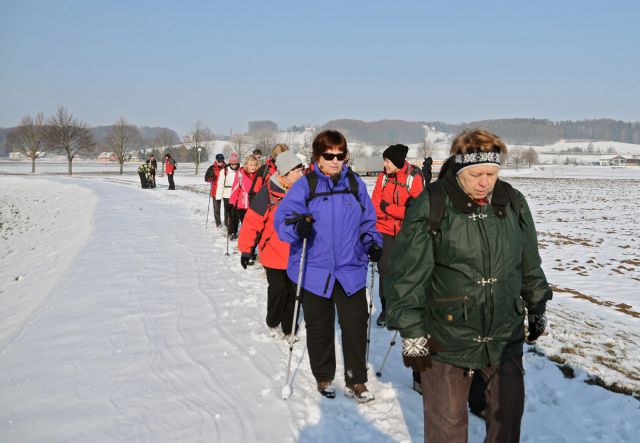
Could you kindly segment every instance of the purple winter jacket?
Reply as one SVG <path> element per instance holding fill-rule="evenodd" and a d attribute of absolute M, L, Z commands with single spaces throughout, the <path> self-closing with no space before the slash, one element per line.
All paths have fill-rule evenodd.
<path fill-rule="evenodd" d="M 326 298 L 331 298 L 336 278 L 343 287 L 348 297 L 365 287 L 368 261 L 368 250 L 373 240 L 378 246 L 382 244 L 381 234 L 376 230 L 376 215 L 374 206 L 363 181 L 357 176 L 359 200 L 364 208 L 363 210 L 353 194 L 347 193 L 315 197 L 306 208 L 305 202 L 310 193 L 308 180 L 304 176 L 293 185 L 279 205 L 274 217 L 274 225 L 279 238 L 283 241 L 290 243 L 290 253 L 288 262 L 287 273 L 292 281 L 297 282 L 303 241 L 296 232 L 294 224 L 285 224 L 286 220 L 293 218 L 298 214 L 311 214 L 314 220 L 313 227 L 314 234 L 307 240 L 307 249 L 301 287 L 310 292 Z M 349 180 L 347 176 L 347 167 L 343 166 L 339 181 L 335 187 L 331 178 L 319 172 L 318 164 L 308 173 L 318 175 L 316 194 L 325 192 L 349 189 Z"/>

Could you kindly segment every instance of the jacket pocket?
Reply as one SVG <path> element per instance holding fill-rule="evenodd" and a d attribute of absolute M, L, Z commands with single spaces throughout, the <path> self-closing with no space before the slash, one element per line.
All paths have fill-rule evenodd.
<path fill-rule="evenodd" d="M 475 309 L 475 303 L 471 297 L 465 295 L 465 296 L 435 298 L 434 300 L 436 304 L 433 310 L 433 314 L 435 318 L 444 323 L 453 322 L 468 322 L 470 313 Z"/>

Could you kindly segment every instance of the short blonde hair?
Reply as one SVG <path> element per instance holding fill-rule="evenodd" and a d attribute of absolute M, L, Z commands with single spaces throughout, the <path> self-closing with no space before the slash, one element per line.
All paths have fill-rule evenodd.
<path fill-rule="evenodd" d="M 252 154 L 248 154 L 244 159 L 244 163 L 243 166 L 246 167 L 251 161 L 255 162 L 259 164 L 260 163 L 256 156 Z"/>

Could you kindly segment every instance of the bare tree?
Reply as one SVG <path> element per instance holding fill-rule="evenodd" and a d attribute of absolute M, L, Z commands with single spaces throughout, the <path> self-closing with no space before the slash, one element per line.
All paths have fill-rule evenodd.
<path fill-rule="evenodd" d="M 199 175 L 200 153 L 201 149 L 206 149 L 207 143 L 214 138 L 213 133 L 210 128 L 209 128 L 200 121 L 197 121 L 191 132 L 184 136 L 183 141 L 193 149 L 195 153 L 195 175 Z"/>
<path fill-rule="evenodd" d="M 272 148 L 277 144 L 277 133 L 267 128 L 263 128 L 252 133 L 252 137 L 256 140 L 255 148 L 259 149 L 266 155 L 271 152 Z"/>
<path fill-rule="evenodd" d="M 48 120 L 45 133 L 46 145 L 51 150 L 64 152 L 68 161 L 68 175 L 72 175 L 72 163 L 74 158 L 79 154 L 90 151 L 93 146 L 95 146 L 95 142 L 87 124 L 77 120 L 61 105 L 57 110 L 53 117 Z"/>
<path fill-rule="evenodd" d="M 364 145 L 360 143 L 353 143 L 349 145 L 349 157 L 352 159 L 363 157 L 365 152 Z"/>
<path fill-rule="evenodd" d="M 534 164 L 535 164 L 539 163 L 539 159 L 537 151 L 532 147 L 528 147 L 530 148 L 524 153 L 524 159 L 527 163 L 529 168 Z"/>
<path fill-rule="evenodd" d="M 315 136 L 315 131 L 306 129 L 305 128 L 302 145 L 300 145 L 296 151 L 304 155 L 307 160 L 310 164 L 314 162 L 313 153 L 312 143 Z"/>
<path fill-rule="evenodd" d="M 165 171 L 165 167 L 164 156 L 172 146 L 178 142 L 178 141 L 173 132 L 166 128 L 163 128 L 155 140 L 154 143 L 161 155 L 161 159 L 158 159 L 162 165 L 161 176 L 164 176 Z"/>
<path fill-rule="evenodd" d="M 241 134 L 233 134 L 229 140 L 232 145 L 231 146 L 227 145 L 231 151 L 237 152 L 239 159 L 245 158 L 243 157 L 254 149 L 252 144 L 250 143 L 248 138 Z"/>
<path fill-rule="evenodd" d="M 45 119 L 43 113 L 38 113 L 35 118 L 28 116 L 23 117 L 20 124 L 9 133 L 7 137 L 7 145 L 12 149 L 21 153 L 31 160 L 32 164 L 32 173 L 35 173 L 35 160 L 44 149 L 45 143 Z"/>
<path fill-rule="evenodd" d="M 128 123 L 124 118 L 121 118 L 113 124 L 106 138 L 105 143 L 114 154 L 119 165 L 119 172 L 122 176 L 124 163 L 131 157 L 131 153 L 134 148 L 139 148 L 141 143 L 141 134 L 137 127 Z"/>
<path fill-rule="evenodd" d="M 519 168 L 519 165 L 523 163 L 525 159 L 525 151 L 523 147 L 519 146 L 515 146 L 508 151 L 508 162 L 512 165 L 517 169 Z"/>
<path fill-rule="evenodd" d="M 417 151 L 418 155 L 419 158 L 423 158 L 432 157 L 435 151 L 435 148 L 433 144 L 430 140 L 424 140 L 418 147 Z"/>

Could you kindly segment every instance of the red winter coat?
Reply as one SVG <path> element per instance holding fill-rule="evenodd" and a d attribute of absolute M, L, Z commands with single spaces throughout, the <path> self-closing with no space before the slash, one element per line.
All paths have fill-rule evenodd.
<path fill-rule="evenodd" d="M 207 181 L 211 183 L 211 187 L 210 194 L 215 200 L 217 186 L 218 182 L 218 177 L 220 173 L 221 170 L 225 168 L 226 164 L 225 162 L 221 162 L 221 164 L 218 164 L 218 161 L 214 161 L 213 165 L 213 173 L 212 178 Z"/>
<path fill-rule="evenodd" d="M 404 166 L 395 173 L 387 175 L 386 183 L 383 188 L 384 178 L 386 174 L 383 172 L 378 176 L 372 196 L 372 200 L 376 210 L 377 219 L 376 228 L 380 233 L 395 236 L 398 234 L 405 216 L 406 202 L 409 197 L 415 198 L 422 193 L 424 188 L 423 179 L 421 173 L 415 173 L 410 191 L 406 186 L 410 171 L 415 168 L 405 161 Z M 383 212 L 380 206 L 383 200 L 388 204 Z"/>
<path fill-rule="evenodd" d="M 262 187 L 253 199 L 248 210 L 245 215 L 238 237 L 238 248 L 241 252 L 250 253 L 259 236 L 258 249 L 261 263 L 265 268 L 280 269 L 287 269 L 290 245 L 280 240 L 274 229 L 274 215 L 278 205 L 285 195 L 285 191 L 272 180 L 268 180 L 267 185 Z"/>
<path fill-rule="evenodd" d="M 238 171 L 233 184 L 229 203 L 239 209 L 249 209 L 249 192 L 251 188 L 251 185 L 255 176 L 256 172 L 249 174 L 243 167 Z"/>
<path fill-rule="evenodd" d="M 167 158 L 165 164 L 165 172 L 168 174 L 173 174 L 174 172 L 176 163 L 174 159 L 173 161 L 173 158 Z"/>

